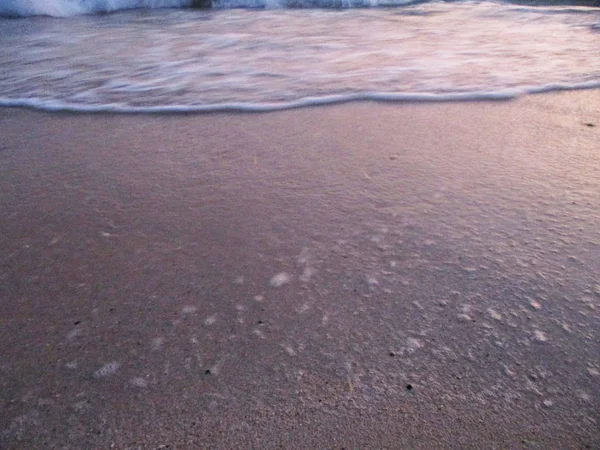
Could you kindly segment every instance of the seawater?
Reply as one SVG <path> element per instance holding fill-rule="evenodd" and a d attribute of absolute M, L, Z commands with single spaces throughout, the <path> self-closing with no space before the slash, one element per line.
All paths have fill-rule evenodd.
<path fill-rule="evenodd" d="M 400 0 L 391 7 L 385 1 L 303 2 L 280 0 L 218 0 L 211 9 L 188 9 L 190 1 L 170 0 L 37 1 L 33 0 L 0 0 L 0 13 L 9 17 L 0 18 L 0 105 L 33 107 L 54 110 L 144 112 L 239 110 L 269 110 L 355 100 L 464 100 L 482 98 L 501 99 L 550 90 L 600 87 L 600 8 L 575 6 L 527 6 L 496 2 L 432 2 L 402 5 Z M 336 8 L 288 8 L 288 6 L 308 6 L 340 6 Z M 126 8 L 143 8 L 97 15 Z"/>

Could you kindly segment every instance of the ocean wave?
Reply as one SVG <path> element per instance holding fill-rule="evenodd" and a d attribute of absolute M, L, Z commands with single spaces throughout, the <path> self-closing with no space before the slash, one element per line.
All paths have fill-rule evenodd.
<path fill-rule="evenodd" d="M 107 13 L 125 9 L 146 8 L 185 8 L 189 7 L 225 9 L 240 8 L 277 9 L 292 8 L 338 8 L 342 9 L 353 8 L 384 7 L 404 6 L 419 3 L 426 3 L 431 0 L 0 0 L 0 16 L 9 17 L 41 16 L 64 17 L 86 14 Z M 507 0 L 506 3 L 514 3 L 532 6 L 554 6 L 559 5 L 600 6 L 600 0 Z"/>
<path fill-rule="evenodd" d="M 370 92 L 336 95 L 329 95 L 318 97 L 307 97 L 287 102 L 265 103 L 236 102 L 196 105 L 174 105 L 134 106 L 122 104 L 80 104 L 70 103 L 58 100 L 34 98 L 0 98 L 0 107 L 21 107 L 53 112 L 114 113 L 153 114 L 188 113 L 241 112 L 271 112 L 310 107 L 330 105 L 362 101 L 385 102 L 403 102 L 424 103 L 486 101 L 502 101 L 511 100 L 526 95 L 563 91 L 594 89 L 600 88 L 600 80 L 580 83 L 557 83 L 520 88 L 505 89 L 494 91 L 486 91 L 443 93 L 417 93 Z"/>
<path fill-rule="evenodd" d="M 428 0 L 0 0 L 0 16 L 9 17 L 43 16 L 60 17 L 66 17 L 86 14 L 105 13 L 114 12 L 119 10 L 143 8 L 211 8 L 222 9 L 245 8 L 271 9 L 292 8 L 354 8 L 396 6 L 425 2 Z"/>
<path fill-rule="evenodd" d="M 192 0 L 0 0 L 0 16 L 16 17 L 29 16 L 35 16 L 39 15 L 57 17 L 65 17 L 84 14 L 103 13 L 111 12 L 124 9 L 145 8 L 170 8 L 187 7 L 192 5 Z"/>

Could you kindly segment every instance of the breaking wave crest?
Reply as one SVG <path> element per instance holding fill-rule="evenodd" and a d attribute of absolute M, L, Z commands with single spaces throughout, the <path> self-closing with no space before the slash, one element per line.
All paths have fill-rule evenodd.
<path fill-rule="evenodd" d="M 191 6 L 192 0 L 0 0 L 0 15 L 13 17 L 43 15 L 57 17 L 62 17 L 85 14 L 111 12 L 123 9 L 144 8 L 170 8 Z"/>

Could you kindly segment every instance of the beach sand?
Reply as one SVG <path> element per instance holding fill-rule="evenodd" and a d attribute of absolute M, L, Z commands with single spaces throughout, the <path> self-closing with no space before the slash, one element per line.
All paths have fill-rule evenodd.
<path fill-rule="evenodd" d="M 512 101 L 459 103 L 357 103 L 262 114 L 139 115 L 45 113 L 18 109 L 0 109 L 0 448 L 213 448 L 600 449 L 600 90 L 535 95 Z"/>

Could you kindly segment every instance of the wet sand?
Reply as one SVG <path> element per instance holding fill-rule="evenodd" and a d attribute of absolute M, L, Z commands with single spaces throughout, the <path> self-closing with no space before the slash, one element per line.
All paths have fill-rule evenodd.
<path fill-rule="evenodd" d="M 0 448 L 212 448 L 599 449 L 600 440 L 600 90 L 532 96 L 509 102 L 426 104 L 359 103 L 275 113 L 148 116 L 51 114 L 15 109 L 0 109 Z"/>

